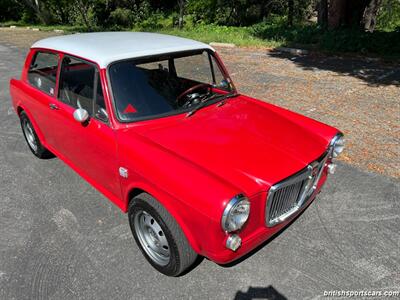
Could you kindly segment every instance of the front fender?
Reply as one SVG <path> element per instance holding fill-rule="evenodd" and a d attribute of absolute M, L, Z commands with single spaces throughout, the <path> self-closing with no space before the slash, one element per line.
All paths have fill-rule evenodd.
<path fill-rule="evenodd" d="M 199 254 L 204 255 L 204 249 L 195 233 L 201 230 L 205 230 L 210 227 L 210 219 L 203 215 L 199 215 L 199 212 L 195 212 L 189 207 L 183 203 L 175 199 L 170 195 L 156 186 L 146 181 L 136 181 L 123 184 L 124 188 L 125 205 L 121 209 L 125 212 L 127 212 L 130 199 L 131 191 L 136 190 L 140 190 L 149 194 L 162 204 L 167 211 L 171 214 L 181 228 L 193 250 Z"/>
<path fill-rule="evenodd" d="M 223 233 L 220 223 L 223 210 L 232 197 L 241 192 L 240 190 L 226 181 L 207 172 L 207 170 L 155 143 L 139 134 L 136 128 L 124 128 L 117 131 L 119 165 L 127 170 L 129 175 L 125 178 L 121 177 L 121 186 L 124 203 L 122 209 L 126 212 L 130 198 L 130 192 L 134 189 L 140 189 L 150 194 L 158 200 L 176 220 L 181 227 L 193 249 L 198 253 L 205 256 L 218 244 L 222 242 L 219 235 Z"/>

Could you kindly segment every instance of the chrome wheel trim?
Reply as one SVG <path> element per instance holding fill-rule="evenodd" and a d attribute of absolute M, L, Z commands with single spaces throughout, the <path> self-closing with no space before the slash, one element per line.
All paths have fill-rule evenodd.
<path fill-rule="evenodd" d="M 151 259 L 157 264 L 161 266 L 165 266 L 169 263 L 170 259 L 170 247 L 164 232 L 158 222 L 147 212 L 142 210 L 135 214 L 134 219 L 134 228 L 139 241 L 142 247 Z"/>
<path fill-rule="evenodd" d="M 23 124 L 23 128 L 25 136 L 29 146 L 30 146 L 32 150 L 37 151 L 38 146 L 37 145 L 36 140 L 32 126 L 29 121 L 25 120 L 24 120 Z"/>

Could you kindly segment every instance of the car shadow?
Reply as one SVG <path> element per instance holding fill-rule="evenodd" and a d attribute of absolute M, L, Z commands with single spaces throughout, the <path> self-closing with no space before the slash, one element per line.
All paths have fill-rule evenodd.
<path fill-rule="evenodd" d="M 305 55 L 298 55 L 285 52 L 278 49 L 275 49 L 268 52 L 268 56 L 292 61 L 296 65 L 304 70 L 313 71 L 323 70 L 330 71 L 344 75 L 355 77 L 364 81 L 369 85 L 374 86 L 395 85 L 400 87 L 400 63 L 384 63 L 378 60 L 370 58 L 354 57 L 348 57 L 330 56 L 322 54 L 313 53 Z"/>
<path fill-rule="evenodd" d="M 238 291 L 237 292 L 234 298 L 234 300 L 246 300 L 261 299 L 282 300 L 286 300 L 287 298 L 276 290 L 273 286 L 269 285 L 271 286 L 265 287 L 249 287 L 247 291 L 246 292 Z"/>

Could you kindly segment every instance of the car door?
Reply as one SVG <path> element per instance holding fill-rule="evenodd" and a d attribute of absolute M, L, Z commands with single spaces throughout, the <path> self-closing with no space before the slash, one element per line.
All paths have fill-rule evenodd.
<path fill-rule="evenodd" d="M 24 94 L 24 104 L 29 113 L 31 114 L 40 131 L 43 135 L 46 142 L 51 145 L 48 139 L 52 133 L 52 122 L 49 104 L 55 101 L 56 80 L 58 71 L 59 54 L 48 50 L 39 50 L 33 49 L 30 54 L 30 62 L 22 90 Z"/>
<path fill-rule="evenodd" d="M 53 104 L 53 127 L 51 139 L 53 146 L 66 161 L 97 188 L 113 200 L 120 199 L 121 193 L 117 164 L 116 143 L 114 131 L 109 125 L 99 71 L 95 64 L 70 56 L 63 55 L 61 62 L 57 97 Z M 78 108 L 82 108 L 88 111 L 90 117 L 88 121 L 82 124 L 74 119 L 73 112 Z"/>

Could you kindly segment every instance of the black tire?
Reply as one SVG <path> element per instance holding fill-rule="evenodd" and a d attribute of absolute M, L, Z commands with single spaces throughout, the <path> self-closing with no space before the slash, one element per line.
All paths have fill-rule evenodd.
<path fill-rule="evenodd" d="M 175 220 L 161 204 L 149 194 L 145 193 L 141 193 L 130 201 L 128 211 L 129 222 L 134 238 L 142 253 L 152 266 L 160 272 L 168 276 L 177 276 L 181 274 L 191 266 L 195 261 L 197 257 L 197 253 L 192 249 L 187 239 L 182 230 Z M 170 253 L 168 262 L 165 266 L 158 263 L 146 252 L 144 243 L 140 239 L 138 235 L 136 226 L 140 227 L 137 222 L 135 224 L 135 218 L 137 218 L 144 212 L 156 221 L 161 228 L 168 243 Z M 151 246 L 147 245 L 148 249 Z"/>
<path fill-rule="evenodd" d="M 23 110 L 20 114 L 20 121 L 23 134 L 29 148 L 33 154 L 39 158 L 44 159 L 46 159 L 54 157 L 54 155 L 42 145 L 36 133 L 32 124 L 27 115 Z"/>

